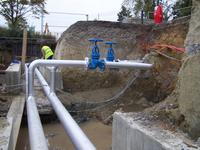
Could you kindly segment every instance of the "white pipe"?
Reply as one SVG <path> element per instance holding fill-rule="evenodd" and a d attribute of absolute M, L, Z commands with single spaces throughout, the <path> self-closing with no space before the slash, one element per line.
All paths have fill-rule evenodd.
<path fill-rule="evenodd" d="M 51 67 L 50 70 L 50 86 L 51 92 L 55 92 L 55 87 L 56 73 L 56 67 Z"/>
<path fill-rule="evenodd" d="M 48 148 L 44 133 L 42 127 L 42 126 L 39 115 L 37 109 L 36 103 L 34 97 L 30 96 L 28 98 L 28 86 L 29 82 L 28 77 L 28 66 L 29 65 L 25 64 L 25 71 L 26 87 L 25 85 L 26 91 L 26 105 L 27 109 L 28 123 L 29 139 L 30 145 L 31 150 L 48 150 Z"/>
<path fill-rule="evenodd" d="M 33 91 L 33 80 L 34 82 L 33 75 L 34 69 L 38 66 L 63 66 L 78 67 L 86 67 L 88 63 L 86 60 L 45 60 L 39 59 L 34 61 L 30 64 L 29 69 L 28 75 L 29 79 L 28 79 L 30 84 L 29 85 L 28 91 L 29 95 L 29 96 L 34 94 Z"/>
<path fill-rule="evenodd" d="M 144 69 L 148 69 L 152 67 L 154 65 L 150 64 L 137 62 L 129 61 L 121 61 L 117 62 L 105 61 L 105 63 L 106 67 L 111 68 L 135 68 Z"/>
<path fill-rule="evenodd" d="M 43 86 L 43 89 L 47 96 L 59 119 L 64 127 L 64 128 L 71 140 L 77 150 L 97 150 L 87 137 L 74 120 L 66 109 L 60 101 L 54 92 L 51 92 L 51 90 L 49 86 Z M 37 68 L 36 67 L 35 72 L 42 86 L 43 85 L 48 85 L 44 78 Z"/>
<path fill-rule="evenodd" d="M 48 150 L 48 148 L 45 136 L 43 131 L 42 126 L 39 115 L 37 109 L 37 108 L 34 97 L 31 96 L 30 95 L 26 101 L 27 110 L 28 120 L 28 124 L 29 138 L 31 150 Z"/>
<path fill-rule="evenodd" d="M 27 102 L 28 121 L 29 123 L 29 133 L 30 137 L 31 149 L 34 150 L 38 149 L 41 143 L 41 147 L 45 150 L 48 149 L 46 145 L 46 143 L 44 135 L 39 117 L 37 110 L 36 104 L 34 98 L 33 83 L 34 71 L 37 66 L 60 66 L 81 67 L 88 67 L 88 58 L 84 59 L 86 60 L 36 60 L 31 63 L 29 67 L 28 74 L 28 94 L 29 96 Z M 85 136 L 76 123 L 61 103 L 53 92 L 47 92 L 50 90 L 48 86 L 43 86 L 47 95 L 53 106 L 59 118 L 63 124 L 65 128 L 65 129 L 70 136 L 71 138 L 74 142 L 74 144 L 78 150 L 83 150 L 82 146 L 86 145 L 92 149 L 95 149 L 91 143 L 90 145 L 90 141 L 85 138 Z M 107 68 L 127 68 L 127 67 L 144 69 L 149 68 L 153 67 L 152 66 L 151 64 L 140 63 L 124 61 L 116 62 L 111 62 L 105 61 L 105 64 Z M 72 127 L 68 127 L 68 120 L 71 120 Z M 77 136 L 79 139 L 79 136 L 83 138 L 83 141 L 77 140 L 77 143 L 76 140 Z M 62 115 L 63 111 L 65 115 Z M 91 149 L 86 149 L 89 150 Z"/>
<path fill-rule="evenodd" d="M 33 73 L 34 69 L 38 66 L 62 66 L 79 67 L 83 67 L 87 68 L 88 66 L 88 58 L 84 59 L 86 60 L 43 60 L 39 59 L 32 62 L 29 67 L 29 84 L 30 82 L 28 91 L 29 95 L 33 95 Z M 154 65 L 151 64 L 141 63 L 126 61 L 113 62 L 105 61 L 105 64 L 107 68 L 136 68 L 145 69 L 150 68 Z"/>
<path fill-rule="evenodd" d="M 25 64 L 25 87 L 26 97 L 26 101 L 28 98 L 28 64 Z"/>

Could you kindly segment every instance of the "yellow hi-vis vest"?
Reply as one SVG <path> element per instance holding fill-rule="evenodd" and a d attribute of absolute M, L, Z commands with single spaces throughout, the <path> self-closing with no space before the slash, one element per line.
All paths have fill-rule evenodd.
<path fill-rule="evenodd" d="M 45 57 L 44 55 L 45 59 L 49 59 L 47 58 L 54 55 L 54 54 L 50 48 L 51 47 L 45 46 L 43 46 L 42 49 L 44 53 Z"/>

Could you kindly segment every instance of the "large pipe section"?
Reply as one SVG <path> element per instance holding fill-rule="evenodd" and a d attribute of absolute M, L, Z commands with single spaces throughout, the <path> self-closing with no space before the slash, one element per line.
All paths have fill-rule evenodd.
<path fill-rule="evenodd" d="M 27 65 L 25 65 L 25 69 L 26 87 L 26 104 L 27 110 L 28 122 L 28 126 L 29 136 L 30 146 L 31 150 L 48 150 L 48 148 L 45 136 L 43 131 L 42 126 L 38 112 L 35 100 L 33 96 L 28 96 L 28 83 L 29 85 L 28 78 L 28 69 Z"/>
<path fill-rule="evenodd" d="M 34 73 L 35 71 L 42 85 L 46 85 L 48 86 L 43 86 L 43 88 L 54 109 L 63 125 L 66 131 L 72 140 L 77 150 L 95 150 L 95 148 L 79 127 L 65 108 L 59 100 L 55 94 L 53 89 L 50 88 L 36 67 L 41 66 L 54 66 L 54 67 L 58 66 L 79 67 L 83 67 L 88 68 L 89 63 L 89 59 L 87 58 L 84 60 L 36 60 L 31 63 L 29 67 L 28 72 L 26 72 L 26 75 L 28 75 L 28 89 L 27 108 L 28 120 L 29 134 L 31 150 L 44 150 L 48 149 L 48 148 L 44 134 L 39 116 L 36 105 L 34 97 L 34 91 L 33 87 L 34 77 Z M 115 62 L 107 61 L 105 59 L 104 63 L 107 69 L 108 68 L 135 68 L 144 69 L 151 68 L 153 64 L 140 63 L 136 62 L 124 61 Z M 52 73 L 52 82 L 55 78 L 53 74 Z M 50 83 L 52 88 L 56 85 Z"/>
<path fill-rule="evenodd" d="M 85 61 L 68 61 L 56 60 L 56 63 L 54 62 L 55 60 L 34 60 L 29 66 L 28 73 L 27 71 L 28 83 L 28 97 L 26 101 L 27 109 L 28 120 L 29 138 L 31 150 L 48 150 L 48 148 L 44 133 L 42 127 L 36 104 L 34 97 L 33 85 L 34 79 L 33 81 L 34 75 L 34 71 L 37 66 L 56 66 L 61 65 L 80 66 L 86 66 Z"/>
<path fill-rule="evenodd" d="M 83 67 L 87 68 L 89 63 L 89 59 L 87 58 L 84 60 L 41 60 L 43 59 L 36 60 L 31 63 L 29 67 L 29 90 L 28 88 L 29 95 L 33 95 L 33 75 L 34 69 L 38 66 L 62 66 L 79 67 Z M 152 66 L 152 64 L 141 63 L 135 62 L 125 61 L 113 62 L 105 61 L 105 64 L 107 68 L 137 68 L 144 69 L 151 68 Z"/>
<path fill-rule="evenodd" d="M 51 89 L 49 86 L 43 86 L 43 89 L 47 96 L 50 102 L 58 117 L 64 127 L 65 130 L 67 134 L 70 138 L 73 144 L 77 150 L 94 150 L 96 149 L 94 146 L 83 132 L 74 120 L 69 113 L 65 108 L 56 95 Z M 41 73 L 39 72 L 37 68 L 35 70 L 36 75 L 38 78 L 41 84 L 42 85 L 46 85 L 48 84 L 45 80 Z"/>
<path fill-rule="evenodd" d="M 35 98 L 31 96 L 30 95 L 26 101 L 27 112 L 28 118 L 28 126 L 30 146 L 31 150 L 48 150 L 47 142 L 43 131 L 42 126 L 38 112 L 35 100 Z"/>
<path fill-rule="evenodd" d="M 152 67 L 154 65 L 150 64 L 137 62 L 125 61 L 114 62 L 110 61 L 105 61 L 105 63 L 106 67 L 111 68 L 134 68 L 138 69 L 136 68 L 141 69 L 147 69 Z"/>

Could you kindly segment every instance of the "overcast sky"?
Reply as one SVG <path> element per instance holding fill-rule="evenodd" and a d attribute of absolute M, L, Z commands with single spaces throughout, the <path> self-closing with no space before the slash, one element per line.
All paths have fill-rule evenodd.
<path fill-rule="evenodd" d="M 60 33 L 64 31 L 68 27 L 74 23 L 80 20 L 86 20 L 86 16 L 84 15 L 72 15 L 54 14 L 50 12 L 58 12 L 75 13 L 88 14 L 89 16 L 89 20 L 99 19 L 101 20 L 116 21 L 117 19 L 117 14 L 120 10 L 123 0 L 47 0 L 46 9 L 49 13 L 49 15 L 45 15 L 44 18 L 44 24 L 47 22 L 49 26 L 65 26 L 63 27 L 49 27 L 50 31 L 53 32 L 58 32 Z M 30 26 L 35 26 L 36 30 L 37 31 L 41 31 L 41 20 L 30 17 L 29 17 L 28 21 Z M 0 17 L 0 24 L 6 26 L 5 22 L 1 16 Z"/>
<path fill-rule="evenodd" d="M 121 6 L 123 0 L 47 0 L 46 9 L 49 13 L 49 15 L 45 15 L 44 20 L 44 24 L 47 22 L 50 27 L 49 27 L 50 31 L 55 32 L 61 32 L 63 31 L 72 24 L 80 20 L 86 20 L 86 16 L 84 15 L 71 15 L 55 14 L 50 12 L 60 12 L 73 13 L 77 13 L 88 14 L 89 16 L 89 20 L 100 19 L 100 20 L 104 20 L 117 21 L 117 14 L 120 10 Z M 36 30 L 39 31 L 41 30 L 41 20 L 31 19 L 30 18 L 29 23 L 29 24 L 33 26 L 36 26 Z M 63 27 L 51 27 L 52 26 L 65 26 Z"/>
<path fill-rule="evenodd" d="M 95 19 L 111 21 L 117 21 L 117 13 L 120 11 L 123 0 L 47 0 L 46 9 L 49 13 L 49 14 L 44 16 L 44 26 L 46 22 L 47 24 L 48 22 L 50 32 L 56 32 L 61 33 L 66 30 L 69 26 L 76 22 L 80 20 L 86 20 L 86 16 L 84 15 L 71 15 L 55 14 L 50 12 L 58 12 L 75 13 L 88 14 L 89 16 L 89 20 L 93 20 Z M 37 19 L 30 17 L 29 17 L 28 21 L 29 25 L 35 27 L 36 31 L 41 31 L 41 19 Z M 5 20 L 4 22 L 1 16 L 0 17 L 0 25 L 5 25 Z M 50 27 L 52 26 L 64 26 L 62 27 Z M 167 0 L 170 2 L 176 0 Z"/>

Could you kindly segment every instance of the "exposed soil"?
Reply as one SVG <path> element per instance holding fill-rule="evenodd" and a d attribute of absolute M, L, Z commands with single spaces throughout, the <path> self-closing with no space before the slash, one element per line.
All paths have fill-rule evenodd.
<path fill-rule="evenodd" d="M 181 65 L 182 54 L 164 47 L 161 52 L 170 57 L 166 57 L 154 51 L 160 49 L 151 49 L 150 47 L 155 44 L 164 44 L 173 45 L 179 47 L 184 47 L 184 42 L 187 32 L 189 19 L 185 19 L 178 22 L 173 22 L 169 24 L 163 24 L 158 26 L 130 24 L 125 24 L 110 22 L 93 21 L 87 22 L 82 21 L 76 23 L 63 33 L 62 37 L 59 39 L 56 51 L 56 58 L 61 59 L 84 59 L 85 56 L 89 56 L 90 50 L 90 44 L 87 40 L 90 38 L 95 37 L 101 38 L 107 41 L 116 41 L 117 45 L 114 48 L 117 58 L 122 59 L 141 59 L 144 55 L 148 53 L 148 57 L 145 62 L 154 64 L 154 68 L 150 70 L 141 72 L 139 77 L 134 82 L 124 93 L 115 100 L 108 103 L 95 104 L 94 102 L 105 101 L 116 94 L 120 92 L 123 88 L 138 71 L 136 70 L 108 70 L 102 73 L 99 71 L 94 71 L 79 69 L 68 68 L 62 70 L 63 74 L 64 90 L 71 93 L 72 102 L 69 108 L 73 111 L 83 111 L 86 109 L 91 112 L 97 113 L 97 117 L 103 120 L 107 120 L 108 118 L 112 118 L 111 116 L 114 111 L 119 109 L 126 112 L 129 111 L 141 111 L 158 103 L 164 100 L 175 88 L 178 72 Z M 108 48 L 102 43 L 100 43 L 101 54 L 104 56 L 106 53 L 105 49 Z M 80 97 L 79 101 L 73 100 L 76 97 Z M 64 102 L 66 98 L 61 98 Z M 96 105 L 99 108 L 95 109 Z"/>
<path fill-rule="evenodd" d="M 76 115 L 86 120 L 89 118 L 96 118 L 106 124 L 112 124 L 112 115 L 114 111 L 135 112 L 145 111 L 140 115 L 148 118 L 153 116 L 155 120 L 159 122 L 160 125 L 173 130 L 178 127 L 186 125 L 183 122 L 184 118 L 180 113 L 175 91 L 174 90 L 176 86 L 178 73 L 182 63 L 181 60 L 184 54 L 165 48 L 161 51 L 164 55 L 155 52 L 160 49 L 155 49 L 149 48 L 155 44 L 163 44 L 174 45 L 178 47 L 183 47 L 188 27 L 188 20 L 182 20 L 184 21 L 179 23 L 165 24 L 155 27 L 149 26 L 104 22 L 79 22 L 70 27 L 62 36 L 58 43 L 56 54 L 58 59 L 83 59 L 88 52 L 89 45 L 87 39 L 92 37 L 97 36 L 106 40 L 114 40 L 118 42 L 118 46 L 115 47 L 117 56 L 121 59 L 142 59 L 144 56 L 148 58 L 144 62 L 155 64 L 153 69 L 140 71 L 136 70 L 107 70 L 104 72 L 70 68 L 68 69 L 63 69 L 64 92 L 58 92 L 58 95 L 62 102 L 73 115 Z M 41 92 L 35 93 L 39 97 L 37 100 L 38 107 L 41 114 L 52 114 L 53 112 L 49 103 Z M 139 75 L 129 87 L 119 96 L 109 101 L 110 98 L 114 97 L 123 90 L 130 81 L 135 78 L 139 72 Z M 4 99 L 0 109 L 6 112 L 9 105 L 9 101 L 7 101 L 4 107 Z M 104 50 L 105 52 L 106 47 L 102 45 L 100 45 Z M 166 55 L 170 57 L 165 57 Z"/>
<path fill-rule="evenodd" d="M 8 68 L 8 65 L 4 64 L 0 64 L 0 71 L 5 70 Z"/>
<path fill-rule="evenodd" d="M 63 102 L 67 99 L 71 99 L 68 109 L 73 112 L 76 112 L 81 114 L 85 113 L 89 116 L 94 116 L 106 123 L 110 123 L 112 119 L 112 113 L 117 110 L 128 112 L 133 112 L 142 111 L 147 108 L 149 113 L 158 113 L 160 120 L 168 120 L 179 126 L 182 117 L 178 111 L 177 101 L 169 98 L 168 102 L 161 102 L 164 100 L 170 95 L 175 88 L 177 80 L 177 76 L 182 63 L 181 60 L 184 54 L 167 48 L 157 49 L 149 47 L 155 44 L 163 44 L 172 45 L 178 47 L 184 47 L 184 41 L 188 30 L 189 20 L 188 18 L 171 23 L 154 26 L 142 25 L 95 21 L 87 22 L 78 22 L 65 31 L 59 40 L 56 50 L 56 57 L 59 59 L 82 59 L 90 54 L 90 45 L 87 39 L 94 37 L 102 38 L 107 41 L 116 41 L 118 45 L 114 46 L 117 58 L 122 59 L 140 59 L 144 57 L 148 57 L 145 62 L 154 64 L 154 68 L 146 71 L 141 71 L 139 77 L 126 89 L 124 93 L 114 100 L 107 103 L 106 100 L 114 96 L 122 90 L 138 71 L 136 70 L 116 70 L 114 71 L 108 70 L 103 73 L 96 71 L 86 71 L 82 69 L 63 69 L 64 90 L 70 93 L 70 98 L 60 96 Z M 103 56 L 106 53 L 104 44 L 99 44 Z M 169 109 L 173 112 L 164 111 Z M 172 113 L 174 117 L 170 117 Z"/>
<path fill-rule="evenodd" d="M 12 96 L 8 95 L 7 95 L 2 96 L 1 94 L 0 99 L 0 117 L 5 117 L 6 116 L 12 101 Z"/>

